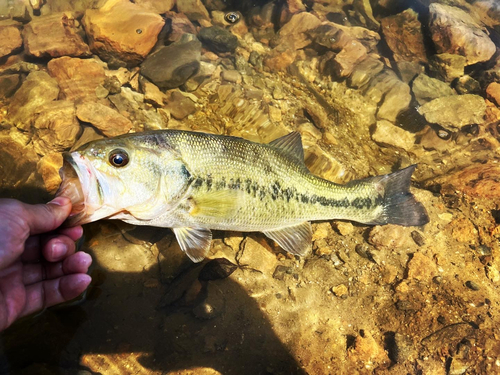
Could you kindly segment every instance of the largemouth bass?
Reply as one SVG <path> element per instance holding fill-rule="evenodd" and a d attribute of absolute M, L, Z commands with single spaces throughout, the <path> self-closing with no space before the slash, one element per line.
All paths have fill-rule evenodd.
<path fill-rule="evenodd" d="M 70 197 L 74 208 L 69 220 L 70 225 L 84 224 L 102 219 L 117 219 L 133 224 L 172 228 L 181 248 L 195 262 L 201 261 L 209 250 L 212 237 L 211 230 L 223 230 L 247 232 L 259 231 L 275 241 L 285 250 L 296 255 L 305 255 L 311 246 L 312 231 L 310 221 L 342 219 L 368 224 L 383 224 L 392 223 L 407 226 L 419 226 L 429 222 L 425 209 L 409 191 L 411 177 L 415 165 L 391 174 L 352 181 L 343 186 L 312 175 L 305 166 L 300 133 L 293 132 L 268 144 L 260 144 L 235 137 L 174 130 L 162 130 L 127 135 L 92 142 L 73 152 L 64 154 L 64 163 L 60 173 L 63 181 L 57 195 Z"/>

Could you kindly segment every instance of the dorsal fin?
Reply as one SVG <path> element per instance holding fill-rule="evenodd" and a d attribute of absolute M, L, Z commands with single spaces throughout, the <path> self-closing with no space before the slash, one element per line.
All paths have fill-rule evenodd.
<path fill-rule="evenodd" d="M 281 150 L 282 152 L 303 164 L 304 164 L 304 154 L 300 132 L 295 131 L 272 141 L 268 144 Z"/>

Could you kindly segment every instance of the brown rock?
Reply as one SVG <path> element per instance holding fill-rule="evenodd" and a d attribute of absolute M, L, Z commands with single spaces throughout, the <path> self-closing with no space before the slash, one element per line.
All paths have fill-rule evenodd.
<path fill-rule="evenodd" d="M 163 14 L 171 10 L 175 5 L 175 0 L 136 0 L 133 2 L 146 10 L 159 14 Z"/>
<path fill-rule="evenodd" d="M 420 253 L 414 253 L 412 259 L 408 262 L 407 269 L 407 275 L 408 279 L 413 279 L 430 281 L 432 278 L 438 274 L 437 266 L 431 259 L 424 255 Z"/>
<path fill-rule="evenodd" d="M 350 42 L 346 44 L 342 50 L 333 58 L 332 63 L 333 61 L 332 71 L 335 76 L 340 78 L 347 77 L 351 75 L 356 65 L 357 65 L 366 58 L 368 52 L 365 46 L 359 41 L 355 40 L 351 40 Z"/>
<path fill-rule="evenodd" d="M 40 160 L 37 165 L 37 172 L 41 175 L 45 185 L 46 190 L 51 194 L 55 194 L 61 183 L 61 178 L 59 174 L 59 170 L 62 166 L 63 162 L 62 153 L 49 153 Z"/>
<path fill-rule="evenodd" d="M 206 20 L 210 20 L 209 14 L 207 10 L 203 4 L 201 0 L 177 0 L 177 4 L 176 2 L 178 12 L 184 14 L 192 21 Z"/>
<path fill-rule="evenodd" d="M 170 30 L 166 40 L 169 42 L 176 42 L 180 40 L 183 34 L 187 34 L 186 33 L 195 35 L 197 32 L 195 27 L 186 15 L 173 12 L 169 12 L 166 16 L 166 27 Z"/>
<path fill-rule="evenodd" d="M 61 97 L 68 100 L 97 100 L 96 89 L 103 84 L 106 78 L 105 72 L 103 66 L 95 60 L 91 59 L 85 59 L 73 58 L 65 56 L 60 58 L 52 59 L 47 65 L 49 73 L 57 80 L 61 89 Z"/>
<path fill-rule="evenodd" d="M 8 113 L 8 117 L 21 129 L 26 130 L 30 128 L 31 117 L 37 108 L 49 102 L 56 100 L 59 94 L 59 87 L 56 80 L 48 75 L 46 72 L 38 71 L 31 72 L 25 81 L 12 97 Z"/>
<path fill-rule="evenodd" d="M 337 297 L 342 298 L 343 298 L 347 297 L 349 292 L 347 287 L 345 284 L 341 284 L 331 288 L 332 293 Z"/>
<path fill-rule="evenodd" d="M 455 7 L 437 3 L 434 3 L 429 6 L 430 18 L 429 24 L 432 37 L 438 53 L 443 53 L 458 54 L 466 57 L 468 66 L 480 62 L 488 61 L 492 57 L 496 50 L 495 45 L 486 33 L 468 13 L 461 9 Z"/>
<path fill-rule="evenodd" d="M 3 26 L 0 23 L 0 58 L 1 58 L 10 54 L 21 47 L 23 43 L 23 38 L 22 40 L 21 34 L 18 27 L 13 25 Z"/>
<path fill-rule="evenodd" d="M 491 82 L 487 87 L 486 92 L 489 98 L 494 101 L 497 105 L 498 106 L 500 106 L 500 83 L 496 82 Z"/>
<path fill-rule="evenodd" d="M 477 243 L 478 232 L 472 222 L 466 218 L 456 218 L 448 224 L 448 228 L 450 228 L 452 233 L 452 237 L 456 240 L 463 243 L 473 244 Z"/>
<path fill-rule="evenodd" d="M 386 42 L 393 53 L 395 61 L 414 61 L 426 63 L 427 60 L 420 21 L 418 19 L 418 15 L 413 9 L 408 9 L 403 12 L 396 15 L 381 19 L 381 29 L 384 35 Z"/>
<path fill-rule="evenodd" d="M 356 337 L 355 342 L 353 347 L 349 349 L 348 353 L 348 357 L 352 359 L 360 362 L 368 366 L 373 363 L 378 364 L 389 364 L 390 361 L 384 349 L 373 337 L 368 331 L 362 330 L 359 336 Z"/>
<path fill-rule="evenodd" d="M 464 56 L 455 54 L 444 53 L 440 54 L 437 54 L 433 56 L 429 63 L 429 70 L 432 75 L 442 80 L 447 82 L 451 82 L 457 78 L 464 75 L 464 69 L 467 64 L 467 60 Z"/>
<path fill-rule="evenodd" d="M 280 45 L 280 46 L 272 50 L 264 59 L 264 65 L 272 71 L 276 72 L 281 71 L 291 65 L 295 60 L 297 53 L 294 48 L 286 47 L 284 45 Z"/>
<path fill-rule="evenodd" d="M 85 144 L 95 140 L 102 139 L 103 135 L 98 133 L 94 127 L 90 126 L 83 126 L 83 131 L 82 133 L 76 142 L 71 149 L 74 150 L 78 149 L 81 146 Z"/>
<path fill-rule="evenodd" d="M 115 66 L 135 66 L 144 60 L 156 43 L 158 35 L 163 27 L 164 21 L 162 17 L 155 13 L 147 11 L 139 5 L 123 0 L 110 7 L 104 7 L 99 10 L 90 9 L 86 11 L 85 16 L 82 21 L 90 43 L 91 50 L 104 60 Z"/>
<path fill-rule="evenodd" d="M 275 254 L 269 245 L 262 236 L 259 241 L 251 237 L 247 237 L 240 246 L 243 250 L 238 255 L 238 263 L 246 265 L 251 268 L 267 273 L 272 274 L 277 264 L 277 259 Z"/>
<path fill-rule="evenodd" d="M 106 137 L 112 137 L 128 133 L 133 125 L 131 121 L 113 109 L 100 103 L 92 102 L 85 102 L 77 106 L 76 115 L 82 121 L 90 123 L 103 133 Z"/>
<path fill-rule="evenodd" d="M 52 152 L 59 151 L 63 151 L 70 148 L 74 144 L 81 129 L 79 124 L 75 116 L 75 106 L 73 102 L 64 100 L 62 101 L 56 101 L 47 103 L 42 106 L 37 108 L 33 124 L 37 130 L 33 138 L 33 143 L 35 151 L 42 156 Z"/>
<path fill-rule="evenodd" d="M 10 74 L 8 75 L 4 75 L 0 76 L 0 98 L 7 98 L 13 95 L 17 88 L 19 87 L 20 83 L 20 76 L 17 74 Z"/>
<path fill-rule="evenodd" d="M 409 85 L 401 81 L 400 81 L 390 89 L 385 95 L 377 113 L 377 118 L 395 122 L 398 115 L 409 107 L 412 97 L 410 93 L 410 89 Z"/>
<path fill-rule="evenodd" d="M 307 32 L 315 29 L 322 23 L 317 17 L 310 13 L 306 12 L 302 12 L 292 16 L 289 22 L 287 23 L 279 30 L 277 39 L 274 44 L 277 45 L 284 43 L 292 47 L 296 50 L 301 49 L 312 43 L 312 41 Z"/>
<path fill-rule="evenodd" d="M 157 86 L 145 79 L 140 79 L 139 82 L 141 87 L 141 91 L 143 92 L 145 101 L 150 103 L 158 107 L 163 106 L 166 96 Z"/>
<path fill-rule="evenodd" d="M 38 17 L 34 19 L 24 27 L 24 49 L 28 55 L 36 57 L 84 56 L 90 56 L 90 49 L 78 33 L 77 25 L 78 21 L 69 13 L 61 13 Z"/>

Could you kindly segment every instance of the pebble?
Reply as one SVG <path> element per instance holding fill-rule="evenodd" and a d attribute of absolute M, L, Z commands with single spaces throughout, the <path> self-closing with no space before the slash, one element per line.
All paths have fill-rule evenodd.
<path fill-rule="evenodd" d="M 352 234 L 354 231 L 354 226 L 351 222 L 337 221 L 335 222 L 334 223 L 335 227 L 339 232 L 341 235 L 346 236 Z"/>
<path fill-rule="evenodd" d="M 411 232 L 411 236 L 415 243 L 419 246 L 424 246 L 425 244 L 425 239 L 423 235 L 419 232 L 415 230 Z"/>
<path fill-rule="evenodd" d="M 400 148 L 406 150 L 410 150 L 413 146 L 415 142 L 415 135 L 395 125 L 389 121 L 385 120 L 378 120 L 372 134 L 372 139 L 379 144 L 386 146 L 390 146 Z"/>
<path fill-rule="evenodd" d="M 480 286 L 476 282 L 469 280 L 468 279 L 465 284 L 468 288 L 475 291 L 479 291 L 480 290 Z"/>
<path fill-rule="evenodd" d="M 214 52 L 219 53 L 231 52 L 231 53 L 235 51 L 238 45 L 238 41 L 237 37 L 227 30 L 218 26 L 214 26 L 208 27 L 201 28 L 199 32 L 198 37 L 204 45 Z"/>
<path fill-rule="evenodd" d="M 500 83 L 496 82 L 492 82 L 487 86 L 486 91 L 488 98 L 489 98 L 495 102 L 497 106 L 500 106 Z"/>
<path fill-rule="evenodd" d="M 290 275 L 293 273 L 293 269 L 290 267 L 289 267 L 282 265 L 277 265 L 273 273 L 273 278 L 279 280 L 284 280 L 285 276 L 286 275 Z"/>
<path fill-rule="evenodd" d="M 238 84 L 242 82 L 242 77 L 240 73 L 236 70 L 223 70 L 221 74 L 221 78 L 226 81 L 235 83 L 239 83 Z"/>
<path fill-rule="evenodd" d="M 429 258 L 421 253 L 418 252 L 413 254 L 413 256 L 410 260 L 407 265 L 407 278 L 410 279 L 429 281 L 435 276 L 437 276 L 438 272 L 437 265 Z"/>
<path fill-rule="evenodd" d="M 409 229 L 398 225 L 389 224 L 382 226 L 374 226 L 370 231 L 368 237 L 368 242 L 380 250 L 386 249 L 387 250 L 394 250 L 401 247 L 408 246 L 409 234 Z"/>
<path fill-rule="evenodd" d="M 185 96 L 181 93 L 177 91 L 173 91 L 170 97 L 167 101 L 167 104 L 165 108 L 169 110 L 172 116 L 173 117 L 178 120 L 181 120 L 192 114 L 196 112 L 197 108 L 194 102 L 190 99 Z"/>
<path fill-rule="evenodd" d="M 345 284 L 341 284 L 331 288 L 332 293 L 337 297 L 344 299 L 348 297 L 348 289 L 346 285 Z"/>

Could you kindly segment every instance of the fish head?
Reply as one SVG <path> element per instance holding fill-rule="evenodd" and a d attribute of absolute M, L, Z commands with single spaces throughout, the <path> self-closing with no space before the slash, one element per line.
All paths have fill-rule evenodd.
<path fill-rule="evenodd" d="M 75 151 L 63 153 L 63 165 L 60 171 L 62 182 L 56 196 L 65 196 L 71 199 L 73 206 L 72 212 L 66 222 L 68 226 L 79 225 L 99 220 L 104 218 L 111 219 L 148 221 L 153 219 L 170 208 L 175 191 L 185 190 L 186 181 L 182 181 L 183 175 L 179 175 L 181 180 L 172 180 L 172 166 L 176 164 L 177 159 L 175 153 L 165 149 L 160 151 L 156 148 L 141 141 L 139 136 L 98 140 L 87 144 Z"/>

